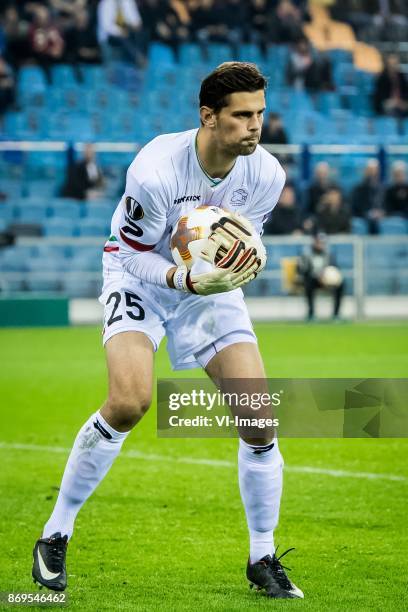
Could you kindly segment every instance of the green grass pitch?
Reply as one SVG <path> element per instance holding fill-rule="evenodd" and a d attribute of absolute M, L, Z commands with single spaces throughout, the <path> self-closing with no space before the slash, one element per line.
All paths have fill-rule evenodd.
<path fill-rule="evenodd" d="M 294 607 L 304 610 L 408 610 L 407 580 L 408 568 L 407 515 L 408 487 L 407 440 L 281 440 L 281 447 L 287 465 L 279 529 L 275 537 L 282 550 L 295 545 L 296 551 L 284 558 L 292 579 L 305 591 L 305 601 L 273 601 L 249 590 L 244 574 L 248 550 L 246 525 L 237 487 L 236 440 L 172 440 L 156 439 L 154 406 L 125 444 L 124 451 L 102 484 L 81 511 L 68 552 L 70 610 L 84 611 L 117 610 L 157 611 L 264 610 Z M 1 331 L 0 529 L 1 533 L 0 591 L 35 592 L 31 577 L 31 549 L 53 506 L 66 458 L 77 430 L 104 399 L 106 384 L 104 357 L 98 328 L 70 328 L 62 329 L 13 329 Z M 256 326 L 268 375 L 280 377 L 404 377 L 408 371 L 408 328 L 402 324 L 288 325 L 265 324 Z M 163 347 L 156 357 L 156 372 L 159 377 L 173 376 Z M 321 468 L 322 472 L 300 472 L 297 467 Z M 186 374 L 197 377 L 197 370 Z"/>

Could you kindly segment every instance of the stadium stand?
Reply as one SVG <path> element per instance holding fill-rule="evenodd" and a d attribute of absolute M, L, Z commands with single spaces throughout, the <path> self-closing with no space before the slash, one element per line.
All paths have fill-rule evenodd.
<path fill-rule="evenodd" d="M 348 206 L 352 191 L 361 178 L 368 160 L 375 156 L 379 160 L 382 184 L 387 184 L 392 161 L 408 161 L 408 120 L 405 116 L 377 115 L 373 100 L 377 79 L 383 68 L 382 51 L 400 54 L 402 74 L 407 71 L 408 49 L 400 35 L 401 20 L 389 20 L 380 27 L 376 21 L 359 22 L 352 11 L 341 12 L 341 3 L 335 3 L 330 10 L 318 2 L 284 1 L 246 4 L 246 19 L 240 25 L 224 19 L 222 36 L 213 37 L 205 17 L 187 3 L 163 2 L 167 10 L 157 18 L 165 20 L 176 12 L 179 32 L 166 39 L 158 32 L 145 1 L 137 0 L 144 34 L 137 43 L 137 63 L 116 53 L 101 54 L 88 63 L 63 52 L 59 60 L 44 67 L 44 62 L 24 47 L 24 28 L 35 22 L 36 9 L 9 2 L 0 11 L 0 27 L 5 41 L 0 53 L 15 76 L 16 97 L 0 119 L 0 191 L 4 198 L 0 203 L 0 230 L 3 234 L 40 233 L 43 237 L 29 246 L 20 243 L 0 249 L 1 270 L 17 274 L 2 281 L 1 290 L 64 291 L 71 296 L 91 296 L 97 294 L 101 244 L 109 232 L 110 217 L 123 187 L 126 168 L 140 146 L 160 133 L 185 130 L 197 126 L 197 83 L 218 63 L 234 59 L 257 62 L 268 77 L 267 110 L 279 114 L 289 146 L 286 152 L 278 150 L 297 195 L 298 210 L 305 214 L 305 196 L 315 165 L 327 160 L 333 180 L 340 185 Z M 351 233 L 363 240 L 366 259 L 385 262 L 378 277 L 366 270 L 367 291 L 407 292 L 407 279 L 400 273 L 407 262 L 407 249 L 388 250 L 388 236 L 407 236 L 408 203 L 400 216 L 379 218 L 377 226 L 361 216 L 351 218 Z M 78 201 L 59 197 L 70 165 L 79 157 L 85 142 L 96 142 L 97 159 L 105 178 L 104 188 L 97 200 Z M 324 88 L 299 88 L 299 82 L 288 85 L 288 66 L 297 40 L 305 34 L 312 47 L 309 52 L 317 65 L 325 64 L 331 79 Z M 268 246 L 270 278 L 260 279 L 247 290 L 255 295 L 283 292 L 279 275 L 281 258 L 299 256 L 304 243 Z M 353 235 L 337 252 L 341 265 L 349 275 L 347 288 L 350 292 L 355 244 Z M 63 41 L 75 25 L 73 15 L 60 15 L 54 3 L 48 2 L 52 21 L 58 28 Z M 88 2 L 85 7 L 90 37 L 97 37 L 97 3 Z M 218 19 L 229 7 L 229 0 L 220 0 L 212 6 Z M 78 279 L 73 273 L 82 270 L 91 277 Z M 380 234 L 375 243 L 368 235 L 375 230 Z M 74 246 L 75 240 L 82 241 L 80 254 Z"/>

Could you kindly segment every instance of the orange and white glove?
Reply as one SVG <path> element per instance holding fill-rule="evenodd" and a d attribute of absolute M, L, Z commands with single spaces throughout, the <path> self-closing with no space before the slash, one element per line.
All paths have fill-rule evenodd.
<path fill-rule="evenodd" d="M 216 266 L 210 271 L 205 273 L 193 273 L 184 266 L 179 266 L 176 270 L 173 276 L 173 284 L 176 289 L 183 291 L 201 295 L 209 295 L 231 291 L 248 283 L 256 277 L 259 266 L 259 259 L 254 253 L 254 249 L 245 249 L 245 245 L 239 241 L 229 259 L 234 259 L 228 268 Z"/>
<path fill-rule="evenodd" d="M 228 268 L 233 265 L 240 256 L 243 248 L 246 250 L 252 250 L 252 254 L 256 255 L 258 259 L 258 273 L 265 267 L 267 259 L 265 248 L 259 236 L 248 219 L 237 213 L 232 213 L 220 218 L 218 222 L 214 223 L 206 246 L 201 253 L 201 258 L 222 268 Z"/>

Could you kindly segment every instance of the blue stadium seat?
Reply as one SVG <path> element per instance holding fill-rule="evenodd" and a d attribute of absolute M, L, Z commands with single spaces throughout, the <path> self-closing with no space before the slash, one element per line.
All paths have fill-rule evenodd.
<path fill-rule="evenodd" d="M 244 287 L 244 292 L 247 297 L 257 297 L 278 296 L 283 295 L 282 287 L 282 283 L 280 278 L 258 278 Z"/>
<path fill-rule="evenodd" d="M 398 240 L 390 240 L 385 243 L 374 241 L 366 243 L 364 253 L 365 259 L 368 268 L 379 269 L 385 269 L 390 272 L 397 268 L 403 268 L 407 267 L 408 257 L 408 251 L 407 244 Z"/>
<path fill-rule="evenodd" d="M 258 45 L 254 44 L 241 44 L 239 48 L 239 57 L 240 61 L 254 62 L 254 63 L 258 64 L 264 59 L 261 53 Z"/>
<path fill-rule="evenodd" d="M 396 268 L 400 268 L 408 270 L 408 242 L 404 240 L 403 242 L 396 242 L 394 246 L 395 246 L 395 253 L 393 267 Z"/>
<path fill-rule="evenodd" d="M 180 46 L 180 63 L 185 66 L 189 66 L 202 62 L 202 57 L 200 48 L 197 44 L 189 43 L 182 43 Z"/>
<path fill-rule="evenodd" d="M 110 219 L 105 219 L 100 220 L 94 219 L 88 219 L 84 218 L 86 219 L 82 219 L 78 225 L 77 231 L 79 236 L 84 237 L 103 237 L 108 236 L 110 229 Z"/>
<path fill-rule="evenodd" d="M 0 203 L 0 209 L 1 209 L 8 205 L 8 202 L 15 198 L 22 196 L 22 179 L 20 175 L 18 178 L 7 178 L 10 173 L 10 169 L 7 163 L 3 164 L 6 160 L 0 158 L 0 171 L 2 174 L 0 180 L 1 187 L 1 191 L 6 194 L 7 198 L 6 202 Z"/>
<path fill-rule="evenodd" d="M 102 249 L 100 249 L 100 253 L 96 257 L 95 255 L 91 256 L 84 254 L 79 251 L 69 262 L 70 270 L 74 271 L 101 272 L 102 268 Z"/>
<path fill-rule="evenodd" d="M 3 252 L 0 262 L 0 269 L 4 272 L 21 272 L 27 270 L 27 258 L 24 252 L 22 252 L 14 246 L 6 248 Z"/>
<path fill-rule="evenodd" d="M 111 203 L 88 202 L 85 207 L 85 218 L 99 221 L 110 222 L 113 213 L 117 204 L 116 200 Z"/>
<path fill-rule="evenodd" d="M 284 72 L 285 67 L 288 59 L 289 52 L 289 48 L 284 45 L 269 45 L 267 52 L 267 57 L 269 65 L 273 66 L 274 70 L 278 71 L 280 68 Z"/>
<path fill-rule="evenodd" d="M 18 85 L 19 96 L 24 98 L 26 95 L 28 100 L 32 95 L 39 94 L 45 94 L 47 87 L 44 71 L 40 68 L 36 66 L 24 66 L 19 70 Z"/>
<path fill-rule="evenodd" d="M 0 278 L 0 289 L 3 297 L 8 294 L 12 294 L 18 292 L 26 290 L 26 286 L 23 278 L 12 275 L 11 277 L 6 277 L 4 276 Z"/>
<path fill-rule="evenodd" d="M 339 87 L 344 87 L 355 86 L 357 83 L 357 73 L 352 63 L 339 62 L 334 65 L 333 69 L 333 73 L 335 84 Z"/>
<path fill-rule="evenodd" d="M 358 217 L 353 217 L 352 220 L 352 232 L 353 234 L 362 235 L 367 235 L 368 233 L 368 224 L 366 220 L 362 218 Z"/>
<path fill-rule="evenodd" d="M 302 246 L 295 244 L 280 245 L 267 244 L 266 247 L 268 258 L 268 269 L 280 269 L 281 265 L 281 259 L 285 257 L 292 257 L 299 256 L 302 252 Z"/>
<path fill-rule="evenodd" d="M 45 199 L 49 199 L 55 197 L 58 186 L 54 178 L 50 178 L 45 180 L 42 179 L 38 180 L 33 179 L 27 181 L 27 191 L 30 197 L 37 197 L 41 196 Z"/>
<path fill-rule="evenodd" d="M 52 71 L 52 83 L 54 87 L 64 88 L 78 85 L 74 73 L 72 65 L 65 65 L 61 64 L 53 66 Z"/>
<path fill-rule="evenodd" d="M 44 235 L 47 237 L 71 237 L 75 235 L 76 231 L 76 225 L 73 221 L 69 219 L 52 218 L 47 220 L 43 227 L 44 227 Z"/>
<path fill-rule="evenodd" d="M 42 202 L 33 202 L 27 199 L 27 203 L 16 205 L 16 220 L 20 223 L 37 223 L 42 224 L 47 217 L 48 208 L 46 203 Z"/>
<path fill-rule="evenodd" d="M 153 65 L 157 63 L 166 64 L 174 64 L 175 62 L 174 54 L 172 50 L 169 46 L 156 42 L 154 42 L 149 45 L 148 57 L 149 61 Z"/>
<path fill-rule="evenodd" d="M 68 199 L 61 198 L 57 199 L 54 199 L 51 206 L 50 205 L 51 216 L 56 219 L 61 219 L 78 220 L 81 218 L 83 211 L 83 204 L 79 201 L 73 201 Z"/>
<path fill-rule="evenodd" d="M 340 104 L 339 95 L 335 92 L 322 92 L 317 95 L 317 109 L 322 113 L 327 115 L 336 110 L 340 108 Z"/>
<path fill-rule="evenodd" d="M 101 66 L 87 66 L 89 65 L 81 65 L 81 70 L 83 77 L 84 83 L 87 88 L 94 88 L 99 84 L 104 81 L 104 68 Z"/>
<path fill-rule="evenodd" d="M 376 274 L 368 272 L 365 281 L 365 285 L 366 291 L 368 295 L 391 295 L 393 287 L 393 282 L 390 276 L 388 271 L 384 274 L 379 274 L 377 270 Z"/>
<path fill-rule="evenodd" d="M 101 285 L 100 280 L 86 279 L 72 276 L 64 279 L 63 280 L 62 290 L 67 297 L 73 298 L 86 297 L 96 297 L 100 293 Z"/>
<path fill-rule="evenodd" d="M 46 241 L 41 241 L 36 245 L 35 250 L 35 257 L 43 260 L 48 259 L 58 260 L 65 259 L 70 260 L 73 251 L 75 247 L 65 244 L 50 244 Z"/>
<path fill-rule="evenodd" d="M 52 277 L 48 277 L 48 275 L 40 276 L 34 275 L 29 277 L 25 280 L 28 289 L 33 292 L 58 292 L 61 287 L 61 282 L 57 274 Z"/>
<path fill-rule="evenodd" d="M 48 273 L 64 271 L 69 271 L 69 260 L 63 257 L 45 258 L 41 257 L 37 257 L 31 259 L 27 261 L 27 268 L 30 272 L 43 273 L 41 272 Z"/>
<path fill-rule="evenodd" d="M 334 66 L 340 63 L 353 64 L 353 56 L 351 52 L 346 50 L 340 49 L 331 49 L 327 51 L 327 53 L 332 61 Z"/>
<path fill-rule="evenodd" d="M 217 43 L 213 43 L 208 46 L 208 53 L 209 61 L 215 65 L 219 64 L 226 61 L 231 61 L 238 58 L 234 58 L 233 55 L 231 46 L 229 44 Z"/>
<path fill-rule="evenodd" d="M 342 269 L 349 269 L 353 268 L 353 245 L 344 243 L 336 244 L 335 243 L 330 245 L 330 251 L 333 255 L 336 261 L 336 264 Z"/>
<path fill-rule="evenodd" d="M 3 203 L 5 204 L 0 204 L 0 219 L 7 223 L 11 222 L 14 218 L 15 212 L 14 207 L 10 204 L 12 203 Z"/>
<path fill-rule="evenodd" d="M 14 112 L 10 111 L 4 116 L 3 127 L 3 131 L 5 136 L 12 139 L 18 135 L 22 121 L 22 114 L 18 112 Z"/>
<path fill-rule="evenodd" d="M 396 216 L 387 217 L 379 221 L 379 230 L 380 234 L 385 234 L 402 235 L 408 233 L 408 227 L 406 219 L 402 217 Z"/>

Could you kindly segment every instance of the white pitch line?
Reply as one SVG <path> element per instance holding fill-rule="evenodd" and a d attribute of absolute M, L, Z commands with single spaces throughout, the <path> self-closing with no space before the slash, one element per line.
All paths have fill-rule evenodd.
<path fill-rule="evenodd" d="M 357 472 L 322 468 L 310 466 L 294 466 L 285 464 L 285 471 L 295 473 L 316 474 L 341 478 L 352 478 L 374 480 L 384 480 L 398 482 L 408 482 L 408 477 L 386 473 Z M 136 458 L 141 460 L 165 462 L 182 463 L 193 465 L 202 465 L 216 467 L 236 468 L 236 463 L 231 461 L 189 457 L 176 457 L 164 455 L 152 454 L 146 454 L 136 450 L 130 450 L 121 452 L 120 456 L 125 458 L 132 459 Z M 68 454 L 71 449 L 65 447 L 29 444 L 0 442 L 0 449 L 58 453 L 61 454 Z"/>

